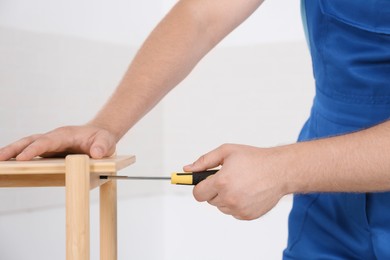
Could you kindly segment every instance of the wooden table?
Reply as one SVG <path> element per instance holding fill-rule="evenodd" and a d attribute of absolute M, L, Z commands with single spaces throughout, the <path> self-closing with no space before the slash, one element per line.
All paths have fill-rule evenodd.
<path fill-rule="evenodd" d="M 86 155 L 68 155 L 65 159 L 37 158 L 31 161 L 22 162 L 13 160 L 0 162 L 0 187 L 42 187 L 65 186 L 66 198 L 66 260 L 90 260 L 90 190 L 100 186 L 100 260 L 117 260 L 117 189 L 115 181 L 107 180 L 100 180 L 99 175 L 115 175 L 116 172 L 132 164 L 135 162 L 135 156 L 118 156 L 97 160 L 91 159 Z"/>

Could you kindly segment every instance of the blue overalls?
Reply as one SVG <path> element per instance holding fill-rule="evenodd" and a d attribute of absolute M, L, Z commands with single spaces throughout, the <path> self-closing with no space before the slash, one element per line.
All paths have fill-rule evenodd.
<path fill-rule="evenodd" d="M 366 128 L 390 119 L 390 0 L 303 0 L 309 42 L 316 85 L 316 92 L 310 117 L 302 129 L 299 139 L 301 141 L 342 134 Z M 390 193 L 330 193 L 299 195 L 294 196 L 293 208 L 289 217 L 289 230 L 288 245 L 283 254 L 284 259 L 311 260 L 324 259 L 328 260 L 339 259 L 390 259 Z"/>

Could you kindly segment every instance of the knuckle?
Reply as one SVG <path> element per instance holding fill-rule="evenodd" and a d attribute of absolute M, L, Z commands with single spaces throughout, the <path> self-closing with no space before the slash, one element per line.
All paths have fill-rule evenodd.
<path fill-rule="evenodd" d="M 222 144 L 218 149 L 223 153 L 221 154 L 227 155 L 231 153 L 233 150 L 234 152 L 234 147 L 238 146 L 237 145 L 230 143 L 226 143 Z"/>
<path fill-rule="evenodd" d="M 241 214 L 242 221 L 243 220 L 252 220 L 253 218 L 251 214 L 249 213 L 245 213 Z"/>
<path fill-rule="evenodd" d="M 58 128 L 57 128 L 50 132 L 49 133 L 67 134 L 69 134 L 73 131 L 73 127 L 71 126 L 63 126 Z"/>
<path fill-rule="evenodd" d="M 252 220 L 256 218 L 255 211 L 252 210 L 254 209 L 250 207 L 242 208 L 243 207 L 239 208 L 236 212 L 238 212 L 237 214 L 244 220 Z"/>
<path fill-rule="evenodd" d="M 194 163 L 194 165 L 200 165 L 198 166 L 205 165 L 207 162 L 207 156 L 205 155 L 203 155 L 199 157 Z"/>
<path fill-rule="evenodd" d="M 202 164 L 206 162 L 206 155 L 203 155 L 199 157 L 197 161 L 197 162 Z"/>
<path fill-rule="evenodd" d="M 226 144 L 223 144 L 218 148 L 222 151 L 229 151 L 231 147 L 231 144 L 229 143 L 224 143 Z"/>
<path fill-rule="evenodd" d="M 237 198 L 233 196 L 229 196 L 224 199 L 225 206 L 226 205 L 230 208 L 236 210 L 239 208 L 239 202 Z"/>
<path fill-rule="evenodd" d="M 228 208 L 224 207 L 217 207 L 218 209 L 219 210 L 223 213 L 227 215 L 230 215 L 230 210 Z"/>
<path fill-rule="evenodd" d="M 238 220 L 243 220 L 241 216 L 239 215 L 233 215 L 234 218 Z"/>
<path fill-rule="evenodd" d="M 193 190 L 193 195 L 196 201 L 201 202 L 205 201 L 204 200 L 202 194 L 199 190 L 199 188 L 198 190 L 196 185 Z"/>
<path fill-rule="evenodd" d="M 25 137 L 19 140 L 22 142 L 26 142 L 31 143 L 35 141 L 37 139 L 41 137 L 41 135 L 37 135 L 39 134 L 36 135 L 32 135 Z"/>
<path fill-rule="evenodd" d="M 44 143 L 50 143 L 51 139 L 46 135 L 42 135 L 38 138 L 37 138 L 32 142 L 31 143 L 29 146 L 31 147 L 32 145 L 32 147 L 39 146 L 40 142 L 41 144 Z"/>
<path fill-rule="evenodd" d="M 232 193 L 220 192 L 219 195 L 220 198 L 223 205 L 224 205 L 230 209 L 236 211 L 238 211 L 240 207 L 239 206 L 239 199 L 238 197 L 231 194 Z"/>
<path fill-rule="evenodd" d="M 214 184 L 217 189 L 220 190 L 225 190 L 228 184 L 228 179 L 223 176 L 213 176 L 214 180 Z"/>
<path fill-rule="evenodd" d="M 240 219 L 238 220 L 243 220 L 247 221 L 255 219 L 251 213 L 247 212 L 239 212 L 236 216 L 235 214 L 235 218 Z"/>

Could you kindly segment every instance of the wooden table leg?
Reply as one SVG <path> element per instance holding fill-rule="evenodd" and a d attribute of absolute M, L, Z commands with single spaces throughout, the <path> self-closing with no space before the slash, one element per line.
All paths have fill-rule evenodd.
<path fill-rule="evenodd" d="M 90 260 L 90 174 L 89 157 L 85 155 L 70 155 L 66 157 L 66 175 L 65 179 L 66 189 L 66 260 Z"/>
<path fill-rule="evenodd" d="M 100 186 L 100 260 L 117 260 L 117 186 L 116 181 L 109 181 L 104 184 Z"/>

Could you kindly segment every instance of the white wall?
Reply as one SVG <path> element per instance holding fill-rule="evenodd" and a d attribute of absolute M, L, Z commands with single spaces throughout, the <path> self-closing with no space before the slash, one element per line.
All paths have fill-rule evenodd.
<path fill-rule="evenodd" d="M 99 0 L 70 0 L 66 1 L 52 0 L 37 0 L 33 1 L 23 0 L 1 0 L 0 5 L 0 25 L 32 31 L 68 35 L 95 40 L 135 46 L 139 46 L 155 25 L 172 6 L 177 0 L 145 0 L 141 1 L 131 0 L 113 0 L 109 1 Z M 303 40 L 303 36 L 299 14 L 299 0 L 268 0 L 243 24 L 233 33 L 225 39 L 222 45 L 250 45 L 259 43 Z"/>
<path fill-rule="evenodd" d="M 226 142 L 242 143 L 260 146 L 269 146 L 293 142 L 308 113 L 312 97 L 310 64 L 300 24 L 299 1 L 272 0 L 265 3 L 256 13 L 204 59 L 187 79 L 168 95 L 164 101 L 135 127 L 119 144 L 118 153 L 137 155 L 138 162 L 123 174 L 167 175 L 196 159 L 200 155 Z M 0 127 L 0 146 L 27 134 L 45 131 L 63 124 L 76 124 L 84 122 L 93 115 L 113 90 L 139 45 L 153 26 L 175 2 L 167 0 L 153 1 L 50 1 L 2 0 L 0 4 L 0 92 L 0 120 L 7 123 Z M 224 215 L 209 205 L 197 203 L 192 197 L 192 188 L 153 182 L 121 182 L 119 186 L 119 259 L 279 259 L 286 240 L 287 217 L 292 198 L 284 198 L 277 207 L 264 217 L 250 222 L 243 222 Z M 0 259 L 64 259 L 64 198 L 62 188 L 44 189 L 0 189 L 2 200 L 0 206 Z M 98 215 L 96 202 L 92 206 L 92 259 L 97 259 L 97 227 Z M 14 250 L 15 245 L 24 244 L 27 250 Z M 94 190 L 92 199 L 96 201 L 97 194 Z M 43 228 L 49 222 L 50 228 Z"/>
<path fill-rule="evenodd" d="M 113 0 L 109 1 L 99 0 L 70 0 L 66 1 L 52 0 L 39 0 L 35 1 L 21 0 L 2 0 L 0 3 L 0 24 L 5 26 L 39 32 L 59 34 L 115 43 L 122 43 L 135 46 L 139 45 L 158 21 L 162 15 L 161 10 L 162 1 L 146 0 L 142 1 L 128 0 Z"/>

